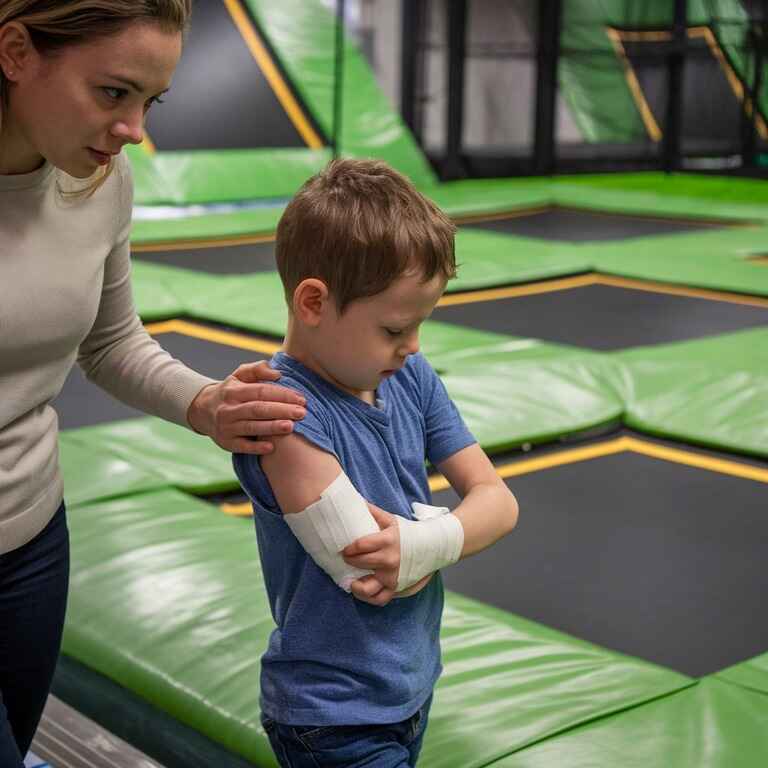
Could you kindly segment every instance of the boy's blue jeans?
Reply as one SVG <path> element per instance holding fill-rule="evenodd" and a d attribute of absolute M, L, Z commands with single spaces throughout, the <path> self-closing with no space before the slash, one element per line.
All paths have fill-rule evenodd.
<path fill-rule="evenodd" d="M 432 700 L 431 696 L 412 717 L 398 723 L 382 725 L 342 726 L 293 726 L 281 724 L 262 716 L 262 723 L 281 768 L 381 768 L 414 768 L 421 748 Z"/>

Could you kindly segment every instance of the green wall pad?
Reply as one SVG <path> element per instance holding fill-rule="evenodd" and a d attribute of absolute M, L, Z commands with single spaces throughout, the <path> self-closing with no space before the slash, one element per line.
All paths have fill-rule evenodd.
<path fill-rule="evenodd" d="M 625 424 L 643 432 L 670 437 L 711 447 L 768 457 L 768 329 L 759 328 L 710 338 L 655 347 L 645 347 L 614 353 L 614 358 L 621 366 L 608 370 L 608 375 L 616 375 L 615 383 L 616 391 L 626 404 Z"/>
<path fill-rule="evenodd" d="M 145 205 L 214 202 L 290 196 L 308 176 L 322 168 L 330 157 L 330 150 L 321 148 L 157 152 L 151 157 L 140 147 L 131 152 L 136 182 L 136 202 Z M 333 133 L 335 43 L 335 15 L 319 0 L 288 0 L 279 4 L 262 0 L 244 0 L 269 48 L 302 101 L 327 136 Z M 434 174 L 399 117 L 379 88 L 369 66 L 354 44 L 345 39 L 344 48 L 343 91 L 344 106 L 340 133 L 341 149 L 345 155 L 364 156 L 376 155 L 408 175 L 419 185 L 434 184 Z"/>
<path fill-rule="evenodd" d="M 734 768 L 763 768 L 768 754 L 768 697 L 708 677 L 691 687 L 668 696 L 583 726 L 523 750 L 493 764 L 494 768 L 616 768 Z"/>
<path fill-rule="evenodd" d="M 145 489 L 154 477 L 154 486 L 174 486 L 193 493 L 213 493 L 235 489 L 238 485 L 231 463 L 231 455 L 221 449 L 210 439 L 177 425 L 152 417 L 148 417 L 79 428 L 65 433 L 67 440 L 76 442 L 96 455 L 115 457 L 121 462 L 117 467 L 128 466 L 135 472 L 144 484 L 111 494 L 116 495 Z M 79 475 L 74 464 L 80 457 L 74 455 L 68 460 L 72 468 L 65 478 L 67 499 L 70 500 L 70 491 L 74 491 L 79 498 L 90 501 L 100 497 L 100 487 L 92 485 L 93 465 L 83 464 L 87 471 Z M 108 478 L 111 465 L 101 473 L 101 477 Z"/>
<path fill-rule="evenodd" d="M 259 658 L 273 625 L 261 579 L 252 521 L 211 513 L 211 506 L 177 491 L 167 490 L 98 504 L 71 507 L 68 517 L 72 534 L 72 589 L 64 640 L 65 654 L 127 689 L 236 754 L 258 765 L 274 765 L 258 720 Z M 445 672 L 438 688 L 421 766 L 481 766 L 550 735 L 691 685 L 688 677 L 596 647 L 451 593 L 447 600 L 443 633 Z"/>
<path fill-rule="evenodd" d="M 766 653 L 718 672 L 715 677 L 768 695 L 768 653 Z"/>

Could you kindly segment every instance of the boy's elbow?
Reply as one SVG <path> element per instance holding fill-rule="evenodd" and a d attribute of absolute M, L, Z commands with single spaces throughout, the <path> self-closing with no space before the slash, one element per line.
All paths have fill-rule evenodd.
<path fill-rule="evenodd" d="M 515 496 L 507 489 L 508 497 L 506 508 L 507 511 L 505 517 L 505 528 L 504 535 L 509 534 L 517 525 L 519 514 L 519 507 Z"/>

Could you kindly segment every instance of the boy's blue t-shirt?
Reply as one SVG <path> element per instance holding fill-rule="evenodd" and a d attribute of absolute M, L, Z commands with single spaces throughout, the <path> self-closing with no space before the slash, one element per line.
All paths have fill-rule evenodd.
<path fill-rule="evenodd" d="M 272 632 L 261 668 L 261 709 L 266 716 L 281 723 L 296 725 L 347 725 L 397 722 L 410 716 L 427 700 L 441 671 L 439 637 L 444 588 L 439 573 L 415 596 L 394 599 L 385 607 L 371 606 L 342 591 L 310 558 L 285 522 L 256 456 L 239 454 L 234 457 L 235 470 L 254 507 L 254 518 L 265 584 L 277 629 Z M 379 384 L 376 407 L 340 390 L 281 351 L 274 356 L 270 364 L 282 373 L 280 383 L 301 392 L 307 399 L 307 416 L 293 426 L 295 432 L 334 456 L 364 498 L 391 513 L 413 519 L 411 502 L 431 503 L 424 458 L 436 464 L 475 442 L 434 370 L 420 354 L 409 356 L 403 369 Z M 296 482 L 301 482 L 301 468 L 296 467 Z"/>

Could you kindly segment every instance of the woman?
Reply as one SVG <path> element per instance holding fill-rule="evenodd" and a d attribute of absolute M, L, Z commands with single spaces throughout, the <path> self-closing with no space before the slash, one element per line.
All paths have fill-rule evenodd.
<path fill-rule="evenodd" d="M 226 450 L 260 454 L 271 450 L 271 443 L 251 439 L 291 432 L 292 420 L 303 416 L 303 401 L 289 390 L 262 382 L 279 378 L 268 366 L 245 364 L 223 382 L 215 382 L 174 361 L 145 331 L 134 311 L 129 277 L 129 237 L 132 200 L 130 169 L 121 147 L 141 142 L 144 115 L 168 88 L 181 51 L 183 31 L 190 13 L 190 0 L 0 0 L 0 766 L 18 768 L 32 739 L 48 693 L 60 645 L 66 602 L 69 554 L 62 485 L 57 458 L 57 417 L 49 402 L 58 394 L 76 358 L 91 379 L 128 404 L 208 435 Z"/>

